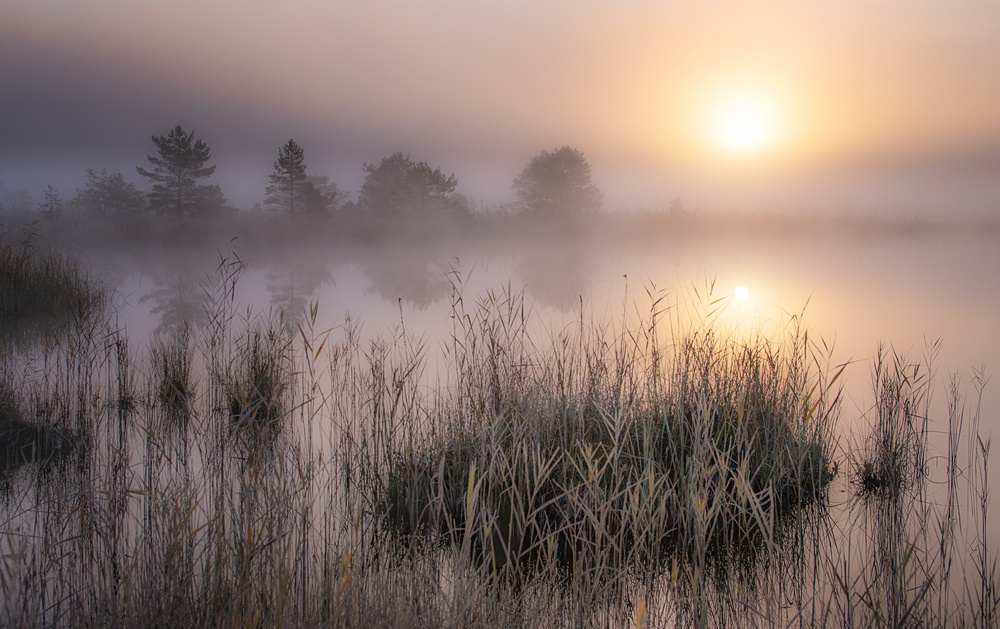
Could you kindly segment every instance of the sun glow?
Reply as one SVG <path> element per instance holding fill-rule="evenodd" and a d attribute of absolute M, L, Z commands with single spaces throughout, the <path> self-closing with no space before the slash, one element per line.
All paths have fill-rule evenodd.
<path fill-rule="evenodd" d="M 730 150 L 740 152 L 747 152 L 761 149 L 773 141 L 773 123 L 768 112 L 761 104 L 750 101 L 735 101 L 720 108 L 717 118 L 717 136 L 722 146 Z"/>

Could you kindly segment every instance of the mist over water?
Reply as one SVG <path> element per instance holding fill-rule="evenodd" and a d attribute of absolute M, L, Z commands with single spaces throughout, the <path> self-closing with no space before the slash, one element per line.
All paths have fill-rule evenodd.
<path fill-rule="evenodd" d="M 237 287 L 238 302 L 259 313 L 273 311 L 295 322 L 316 305 L 319 329 L 338 329 L 348 316 L 373 337 L 400 328 L 427 343 L 426 359 L 434 363 L 453 328 L 453 303 L 458 297 L 470 303 L 501 291 L 523 292 L 535 320 L 554 331 L 583 318 L 612 324 L 647 314 L 655 294 L 679 312 L 697 312 L 696 303 L 720 299 L 719 322 L 732 329 L 774 331 L 786 325 L 790 316 L 800 316 L 814 341 L 830 345 L 835 364 L 848 363 L 848 418 L 864 413 L 872 358 L 883 345 L 918 358 L 933 341 L 942 341 L 935 365 L 944 383 L 953 373 L 968 381 L 972 369 L 989 369 L 1000 350 L 993 316 L 1000 306 L 1000 246 L 988 231 L 945 225 L 906 226 L 847 222 L 783 228 L 753 220 L 712 233 L 724 220 L 708 218 L 700 228 L 681 222 L 656 223 L 657 232 L 616 238 L 607 223 L 600 229 L 490 237 L 486 233 L 362 243 L 340 238 L 327 244 L 313 242 L 274 244 L 222 237 L 198 247 L 163 247 L 156 250 L 79 246 L 86 259 L 118 283 L 121 321 L 140 338 L 204 321 L 204 290 L 222 256 L 234 254 L 247 264 Z M 987 388 L 984 399 L 984 429 L 995 421 L 998 396 Z M 746 290 L 745 300 L 736 297 L 738 287 Z"/>
<path fill-rule="evenodd" d="M 15 248 L 67 251 L 111 286 L 107 328 L 96 327 L 87 341 L 55 332 L 8 354 L 7 373 L 33 374 L 18 385 L 26 390 L 53 382 L 98 383 L 94 393 L 54 403 L 93 400 L 93 441 L 79 455 L 81 468 L 101 479 L 113 468 L 117 491 L 136 496 L 118 516 L 129 522 L 103 559 L 113 564 L 124 549 L 144 543 L 143 511 L 162 498 L 142 485 L 183 486 L 200 503 L 231 502 L 188 512 L 188 527 L 196 531 L 260 513 L 274 513 L 275 539 L 330 549 L 340 547 L 318 537 L 320 528 L 344 526 L 357 516 L 390 528 L 363 541 L 405 547 L 384 499 L 354 485 L 372 463 L 370 444 L 384 443 L 386 462 L 370 479 L 393 478 L 393 461 L 427 462 L 427 435 L 450 434 L 431 400 L 448 400 L 477 355 L 493 342 L 512 373 L 559 373 L 560 352 L 589 366 L 595 351 L 617 357 L 619 369 L 650 369 L 650 355 L 639 353 L 632 365 L 623 350 L 656 338 L 668 362 L 684 355 L 691 338 L 719 338 L 760 355 L 767 347 L 836 386 L 823 393 L 822 423 L 835 416 L 827 446 L 788 445 L 790 452 L 825 452 L 822 503 L 800 507 L 811 532 L 781 533 L 788 521 L 767 533 L 775 564 L 756 564 L 752 547 L 727 560 L 725 546 L 712 561 L 722 575 L 777 569 L 799 543 L 817 545 L 821 566 L 816 566 L 815 595 L 826 601 L 836 590 L 827 572 L 865 573 L 875 552 L 900 557 L 911 536 L 928 535 L 926 523 L 945 503 L 964 513 L 979 513 L 975 497 L 957 499 L 951 484 L 920 485 L 919 474 L 954 474 L 953 435 L 989 437 L 997 428 L 998 396 L 989 380 L 991 363 L 1000 350 L 993 314 L 1000 309 L 1000 235 L 991 223 L 710 215 L 682 210 L 671 213 L 597 214 L 572 220 L 500 215 L 417 221 L 334 217 L 323 221 L 262 215 L 221 219 L 149 218 L 129 226 L 80 222 L 77 216 L 22 238 Z M 864 459 L 888 448 L 874 427 L 884 423 L 897 402 L 927 427 L 900 492 L 919 491 L 928 512 L 902 511 L 884 476 L 864 474 Z M 156 385 L 164 347 L 189 333 L 194 379 L 188 421 L 175 427 Z M 30 491 L 60 491 L 69 477 L 23 466 L 10 473 L 21 505 Z M 278 363 L 256 363 L 275 351 L 301 352 L 287 366 L 292 385 L 270 381 Z M 7 520 L 15 541 L 41 517 L 25 506 Z M 499 427 L 520 425 L 536 406 L 487 416 Z M 302 515 L 301 533 L 280 528 L 295 501 L 297 514 L 315 511 L 323 526 Z M 278 422 L 274 439 L 232 431 L 258 421 Z M 946 579 L 975 584 L 977 562 L 963 562 Z M 252 399 L 264 390 L 283 401 L 256 411 Z M 49 448 L 63 457 L 73 457 L 69 435 Z M 959 457 L 971 475 L 977 455 L 971 448 Z M 271 469 L 254 491 L 255 465 Z M 711 587 L 736 587 L 742 576 L 726 577 Z M 478 416 L 474 406 L 454 416 L 461 423 Z M 600 406 L 596 416 L 612 426 L 611 407 Z M 551 380 L 540 388 L 557 399 L 561 387 Z M 484 463 L 459 463 L 459 473 L 470 474 Z M 516 428 L 515 453 L 530 441 Z M 954 424 L 956 402 L 969 424 Z M 533 395 L 535 384 L 504 394 Z M 656 612 L 669 615 L 674 603 L 663 602 Z M 736 358 L 720 354 L 713 370 Z M 215 537 L 192 537 L 200 549 Z M 773 484 L 759 491 L 777 501 Z M 583 443 L 568 450 L 591 456 Z M 1000 481 L 995 465 L 984 478 Z M 159 559 L 135 560 L 145 569 Z M 398 405 L 407 415 L 390 421 Z M 609 614 L 632 613 L 613 605 Z M 146 544 L 151 557 L 163 549 Z"/>
<path fill-rule="evenodd" d="M 986 508 L 1000 474 L 989 445 L 1000 432 L 1000 392 L 993 378 L 1000 350 L 1000 8 L 969 0 L 948 3 L 649 2 L 250 2 L 151 3 L 9 0 L 0 9 L 0 537 L 1 625 L 202 625 L 439 626 L 828 625 L 951 626 L 995 624 L 1000 615 L 999 510 Z"/>

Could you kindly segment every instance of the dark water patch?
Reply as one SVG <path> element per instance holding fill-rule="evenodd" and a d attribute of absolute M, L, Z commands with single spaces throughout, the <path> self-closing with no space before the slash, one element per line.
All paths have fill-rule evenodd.
<path fill-rule="evenodd" d="M 27 419 L 21 409 L 22 405 L 14 391 L 8 385 L 1 385 L 0 390 L 0 481 L 5 483 L 15 471 L 27 464 L 38 463 L 43 470 L 77 452 L 81 446 L 81 441 L 76 435 L 40 419 Z"/>

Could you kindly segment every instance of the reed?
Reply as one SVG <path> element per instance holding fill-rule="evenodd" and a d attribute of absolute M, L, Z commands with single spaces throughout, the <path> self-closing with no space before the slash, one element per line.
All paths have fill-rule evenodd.
<path fill-rule="evenodd" d="M 967 410 L 957 384 L 950 392 L 944 467 L 937 462 L 929 390 L 933 371 L 885 353 L 875 371 L 871 437 L 857 436 L 858 451 L 843 452 L 838 436 L 840 366 L 830 368 L 830 349 L 809 339 L 796 316 L 767 332 L 734 335 L 709 318 L 681 325 L 680 306 L 651 290 L 649 316 L 606 323 L 585 315 L 554 331 L 538 326 L 521 292 L 490 292 L 467 308 L 458 282 L 453 302 L 455 327 L 446 344 L 446 373 L 439 382 L 425 374 L 427 345 L 398 328 L 369 339 L 351 319 L 334 331 L 315 331 L 316 304 L 291 328 L 281 315 L 241 313 L 235 297 L 241 262 L 221 258 L 204 327 L 154 342 L 144 361 L 116 326 L 70 329 L 35 353 L 6 357 L 3 372 L 21 378 L 8 396 L 16 422 L 35 418 L 81 440 L 52 473 L 33 460 L 17 468 L 0 503 L 0 578 L 3 594 L 0 625 L 16 627 L 55 626 L 541 627 L 564 626 L 977 626 L 995 621 L 998 603 L 994 538 L 988 531 L 988 441 L 978 441 L 978 410 Z M 831 499 L 831 488 L 856 479 L 868 443 L 885 443 L 886 429 L 913 459 L 896 491 L 878 491 L 841 504 Z M 853 462 L 848 481 L 835 476 L 835 458 Z M 910 408 L 913 435 L 881 420 L 906 418 Z M 974 478 L 972 504 L 960 499 L 966 478 Z M 976 522 L 971 538 L 958 523 Z"/>
<path fill-rule="evenodd" d="M 20 342 L 43 334 L 69 318 L 86 318 L 104 308 L 108 295 L 101 283 L 85 271 L 77 260 L 52 251 L 40 251 L 35 244 L 37 233 L 29 226 L 23 229 L 21 239 L 11 243 L 6 233 L 0 233 L 0 322 L 6 342 Z"/>
<path fill-rule="evenodd" d="M 23 409 L 24 404 L 20 399 L 11 382 L 1 382 L 0 387 L 0 483 L 7 487 L 11 476 L 22 466 L 32 463 L 37 464 L 41 470 L 46 470 L 55 463 L 68 457 L 78 445 L 79 441 L 75 435 L 50 424 L 27 417 Z"/>
<path fill-rule="evenodd" d="M 236 429 L 250 433 L 273 435 L 281 431 L 282 423 L 288 412 L 288 393 L 292 383 L 292 367 L 291 346 L 287 328 L 280 320 L 271 317 L 246 320 L 245 331 L 236 338 L 234 349 L 235 355 L 224 377 L 224 393 L 230 421 Z"/>
<path fill-rule="evenodd" d="M 853 461 L 854 483 L 859 494 L 866 496 L 896 495 L 919 482 L 926 473 L 927 407 L 929 366 L 919 363 L 909 363 L 906 357 L 880 346 L 873 365 L 873 380 L 876 402 L 874 411 L 875 419 L 857 460 Z M 936 346 L 930 349 L 937 354 Z"/>
<path fill-rule="evenodd" d="M 156 398 L 159 403 L 176 417 L 186 417 L 195 394 L 192 370 L 191 331 L 189 325 L 184 325 L 180 330 L 164 338 L 158 338 L 154 340 L 151 351 L 151 361 L 155 376 Z"/>

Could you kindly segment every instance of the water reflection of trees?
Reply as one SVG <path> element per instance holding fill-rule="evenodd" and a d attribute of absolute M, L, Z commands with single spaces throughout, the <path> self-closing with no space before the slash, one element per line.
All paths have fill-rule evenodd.
<path fill-rule="evenodd" d="M 536 247 L 522 251 L 515 261 L 515 272 L 524 279 L 528 294 L 540 305 L 566 311 L 577 307 L 580 296 L 588 293 L 593 283 L 593 279 L 598 267 L 598 256 L 596 252 L 572 246 L 559 246 L 555 247 Z"/>
<path fill-rule="evenodd" d="M 390 304 L 402 299 L 422 310 L 449 297 L 452 284 L 448 275 L 457 259 L 476 259 L 483 254 L 475 245 L 456 243 L 419 243 L 311 249 L 294 248 L 258 252 L 258 257 L 246 257 L 248 264 L 264 266 L 264 278 L 270 303 L 292 326 L 300 322 L 322 286 L 333 283 L 336 269 L 345 265 L 356 266 L 372 284 L 369 291 Z M 577 308 L 580 296 L 588 294 L 601 260 L 601 253 L 584 246 L 538 242 L 508 250 L 492 250 L 486 256 L 510 259 L 514 275 L 526 288 L 527 294 L 540 306 L 568 311 Z M 206 323 L 204 282 L 217 262 L 205 256 L 195 259 L 174 255 L 153 264 L 147 263 L 142 273 L 152 279 L 154 286 L 140 298 L 140 303 L 153 302 L 151 315 L 159 319 L 156 329 L 157 334 L 179 333 L 186 323 L 195 328 Z"/>
<path fill-rule="evenodd" d="M 451 285 L 448 274 L 453 268 L 455 259 L 477 259 L 478 252 L 467 246 L 446 248 L 427 245 L 409 245 L 405 246 L 386 246 L 354 249 L 342 258 L 345 262 L 358 265 L 372 284 L 372 291 L 388 302 L 394 302 L 401 298 L 420 308 L 425 308 L 436 302 L 448 298 Z M 555 247 L 536 245 L 502 253 L 503 257 L 513 254 L 514 274 L 522 279 L 531 298 L 542 306 L 570 310 L 576 307 L 580 296 L 588 293 L 599 265 L 599 256 L 581 247 L 560 245 Z"/>
<path fill-rule="evenodd" d="M 313 260 L 307 263 L 295 265 L 273 265 L 264 273 L 271 302 L 282 314 L 282 318 L 290 328 L 302 322 L 314 294 L 324 284 L 332 282 L 331 266 L 319 260 Z"/>
<path fill-rule="evenodd" d="M 206 295 L 195 269 L 184 265 L 176 265 L 170 268 L 160 268 L 152 272 L 153 288 L 139 299 L 139 303 L 155 302 L 149 314 L 160 319 L 154 331 L 161 335 L 181 335 L 186 327 L 203 327 L 207 322 Z"/>
<path fill-rule="evenodd" d="M 439 248 L 424 246 L 393 246 L 358 249 L 356 261 L 365 275 L 372 283 L 372 290 L 385 300 L 391 302 L 401 298 L 420 308 L 425 308 L 438 301 L 447 297 L 451 285 L 446 274 L 450 269 L 448 259 Z"/>

